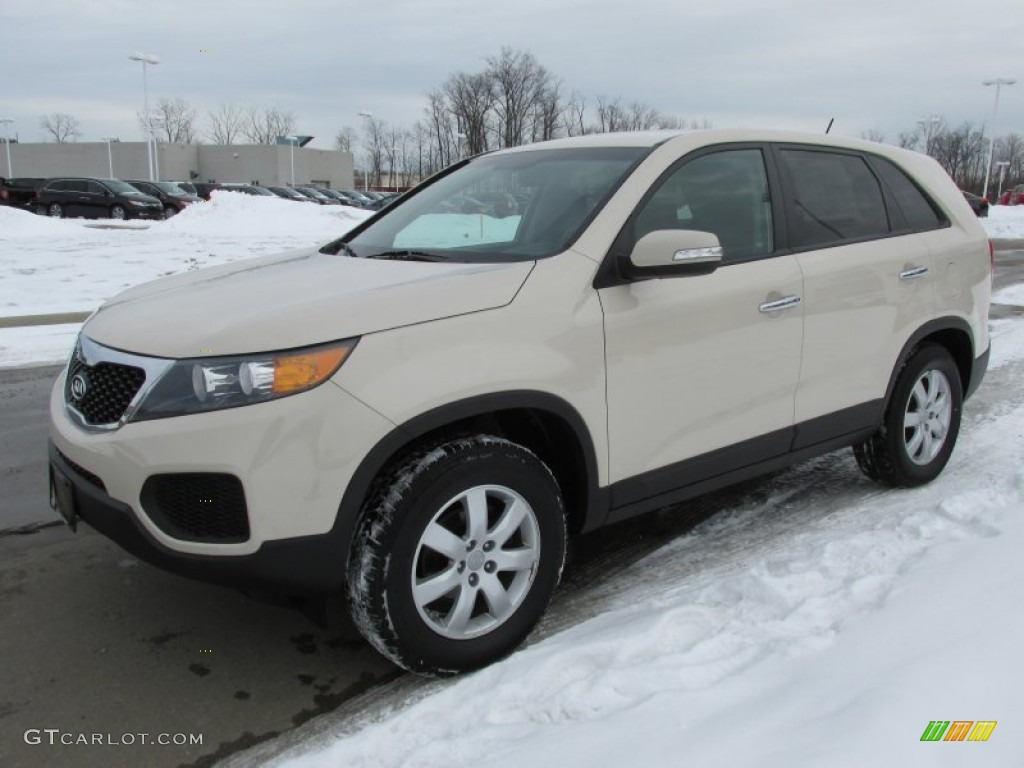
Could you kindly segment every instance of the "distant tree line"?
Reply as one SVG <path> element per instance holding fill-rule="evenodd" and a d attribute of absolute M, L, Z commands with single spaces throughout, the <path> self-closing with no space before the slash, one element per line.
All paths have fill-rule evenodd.
<path fill-rule="evenodd" d="M 626 103 L 617 97 L 599 96 L 591 100 L 576 90 L 567 93 L 562 81 L 530 53 L 505 47 L 499 54 L 485 59 L 484 67 L 478 72 L 454 72 L 438 87 L 428 92 L 422 118 L 409 127 L 394 126 L 376 117 L 366 117 L 361 135 L 351 127 L 342 127 L 336 138 L 336 147 L 350 151 L 361 144 L 370 184 L 378 185 L 384 173 L 394 172 L 396 183 L 403 186 L 430 175 L 460 158 L 492 150 L 566 136 L 614 131 L 709 126 L 708 121 L 690 121 L 662 114 L 651 106 L 635 101 Z"/>
<path fill-rule="evenodd" d="M 989 151 L 989 137 L 982 126 L 968 121 L 955 127 L 949 126 L 943 116 L 934 116 L 919 121 L 914 129 L 900 133 L 895 143 L 899 146 L 926 154 L 935 159 L 961 188 L 978 194 L 982 194 Z M 997 163 L 1006 162 L 1004 189 L 1024 180 L 1024 137 L 1015 132 L 996 139 L 993 151 L 993 165 L 990 176 L 989 197 L 994 198 L 999 185 L 1000 172 Z M 886 138 L 876 129 L 861 134 L 866 139 L 883 142 Z"/>

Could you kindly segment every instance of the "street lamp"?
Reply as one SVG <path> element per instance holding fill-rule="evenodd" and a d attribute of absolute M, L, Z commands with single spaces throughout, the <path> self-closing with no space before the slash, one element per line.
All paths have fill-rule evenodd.
<path fill-rule="evenodd" d="M 994 151 L 995 131 L 995 125 L 999 101 L 1000 90 L 1003 85 L 1009 86 L 1015 84 L 1017 80 L 1009 79 L 997 78 L 992 80 L 983 81 L 984 86 L 996 85 L 994 105 L 990 127 L 990 143 L 983 192 L 983 197 L 987 197 L 987 194 Z"/>
<path fill-rule="evenodd" d="M 373 113 L 366 111 L 359 111 L 357 115 L 365 119 L 373 119 Z M 368 191 L 368 170 L 364 168 L 364 191 Z"/>
<path fill-rule="evenodd" d="M 291 165 L 291 186 L 295 187 L 295 176 L 294 153 L 295 146 L 298 141 L 298 137 L 294 136 L 285 136 L 284 138 L 290 143 Z"/>
<path fill-rule="evenodd" d="M 999 170 L 999 182 L 996 200 L 998 202 L 1002 195 L 1002 189 L 1005 178 L 1007 168 L 1010 164 L 1009 161 L 998 161 L 994 164 Z"/>
<path fill-rule="evenodd" d="M 107 144 L 108 154 L 108 166 L 109 174 L 108 178 L 114 179 L 113 171 L 111 142 L 118 141 L 120 140 L 115 137 L 103 137 Z"/>
<path fill-rule="evenodd" d="M 150 117 L 148 106 L 148 95 L 147 76 L 146 65 L 156 65 L 160 63 L 159 59 L 155 55 L 136 52 L 128 56 L 130 60 L 142 62 L 144 97 L 144 117 L 148 136 L 147 151 L 149 166 L 149 173 L 151 181 L 155 180 L 154 169 L 154 164 L 156 161 L 154 147 L 155 141 L 152 130 L 152 123 Z"/>
<path fill-rule="evenodd" d="M 8 134 L 8 125 L 16 121 L 12 118 L 0 118 L 0 123 L 4 123 L 4 138 L 6 150 L 6 155 L 8 170 L 7 178 L 11 178 L 13 174 L 10 150 L 10 142 Z"/>

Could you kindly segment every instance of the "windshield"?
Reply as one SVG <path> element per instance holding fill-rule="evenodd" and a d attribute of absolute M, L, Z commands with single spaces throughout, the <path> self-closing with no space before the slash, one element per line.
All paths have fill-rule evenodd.
<path fill-rule="evenodd" d="M 137 189 L 126 182 L 118 180 L 106 179 L 102 182 L 112 191 L 120 194 L 137 195 L 144 194 Z"/>
<path fill-rule="evenodd" d="M 524 151 L 479 157 L 419 191 L 379 217 L 346 244 L 360 258 L 411 253 L 449 261 L 518 261 L 547 257 L 565 250 L 650 148 L 616 147 Z"/>
<path fill-rule="evenodd" d="M 150 183 L 168 195 L 183 195 L 190 194 L 173 182 L 165 182 L 156 181 Z"/>

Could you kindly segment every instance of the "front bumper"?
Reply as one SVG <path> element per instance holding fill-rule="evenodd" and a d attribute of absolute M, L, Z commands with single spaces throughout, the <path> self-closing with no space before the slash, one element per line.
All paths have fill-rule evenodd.
<path fill-rule="evenodd" d="M 394 426 L 331 382 L 292 397 L 234 409 L 127 424 L 106 433 L 87 432 L 77 426 L 64 410 L 64 373 L 56 381 L 50 403 L 50 460 L 71 482 L 79 518 L 142 559 L 181 575 L 244 588 L 308 593 L 335 591 L 343 584 L 351 523 L 338 512 L 352 475 L 369 449 Z M 146 484 L 153 476 L 216 472 L 237 478 L 244 490 L 248 537 L 226 543 L 181 537 L 147 513 Z"/>
<path fill-rule="evenodd" d="M 197 555 L 173 550 L 156 540 L 141 523 L 131 507 L 114 499 L 93 484 L 63 457 L 50 439 L 49 444 L 49 461 L 71 482 L 76 512 L 80 519 L 140 559 L 170 572 L 207 582 L 248 590 L 295 594 L 326 594 L 337 591 L 343 587 L 345 570 L 337 553 L 346 551 L 347 543 L 343 540 L 344 526 L 336 525 L 326 534 L 264 542 L 252 554 L 237 556 Z"/>

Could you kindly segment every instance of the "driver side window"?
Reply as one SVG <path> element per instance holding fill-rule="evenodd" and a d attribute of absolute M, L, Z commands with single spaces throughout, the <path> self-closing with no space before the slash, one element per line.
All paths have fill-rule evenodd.
<path fill-rule="evenodd" d="M 653 195 L 637 212 L 634 219 L 634 241 L 655 230 L 684 229 L 711 232 L 717 236 L 722 247 L 724 262 L 744 261 L 769 255 L 773 250 L 772 212 L 764 161 L 760 149 L 739 149 L 721 151 L 701 156 L 686 163 L 667 177 Z"/>

